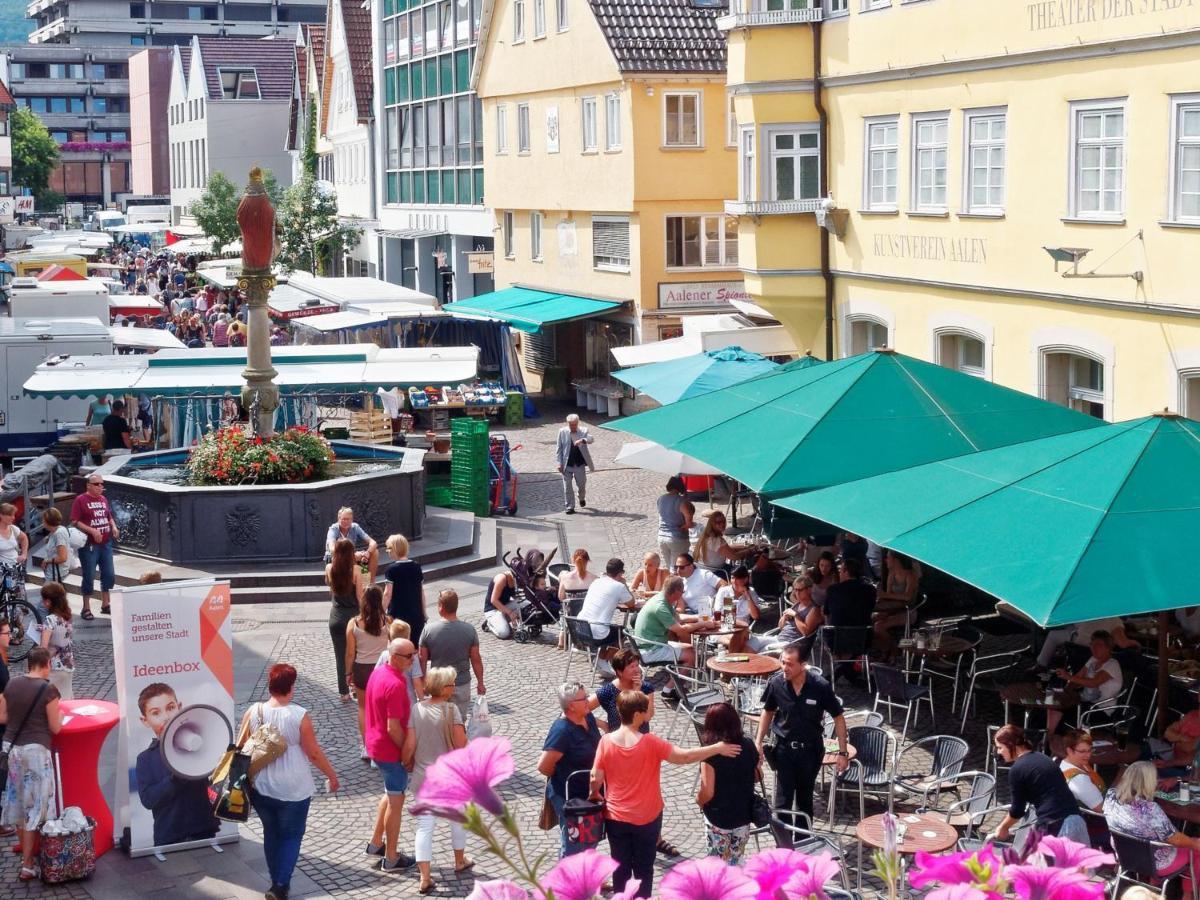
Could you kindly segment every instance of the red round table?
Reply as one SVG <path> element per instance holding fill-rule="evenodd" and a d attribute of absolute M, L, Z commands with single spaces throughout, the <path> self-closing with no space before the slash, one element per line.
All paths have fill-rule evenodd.
<path fill-rule="evenodd" d="M 92 699 L 60 700 L 60 708 L 65 721 L 63 727 L 53 740 L 53 748 L 57 755 L 61 789 L 60 800 L 61 808 L 76 806 L 97 823 L 93 837 L 96 857 L 100 856 L 113 847 L 114 823 L 112 813 L 98 782 L 99 757 L 106 736 L 119 721 L 119 708 L 115 703 Z M 84 715 L 75 713 L 78 708 L 92 713 Z"/>

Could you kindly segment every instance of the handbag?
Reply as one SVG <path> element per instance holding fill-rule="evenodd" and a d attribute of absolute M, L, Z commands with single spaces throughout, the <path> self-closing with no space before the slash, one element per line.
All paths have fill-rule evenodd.
<path fill-rule="evenodd" d="M 288 743 L 276 726 L 266 722 L 262 714 L 262 704 L 259 702 L 256 713 L 261 724 L 238 746 L 250 756 L 249 775 L 252 784 L 255 776 L 268 765 L 282 756 L 288 750 Z M 247 719 L 247 729 L 250 723 Z"/>
<path fill-rule="evenodd" d="M 777 761 L 778 747 L 773 743 L 768 744 L 764 744 L 762 748 L 762 755 L 766 763 L 773 771 L 777 771 L 778 765 Z"/>
<path fill-rule="evenodd" d="M 588 847 L 597 845 L 606 835 L 605 816 L 605 805 L 603 800 L 593 800 L 587 797 L 577 798 L 570 798 L 570 786 L 572 778 L 579 774 L 585 774 L 586 770 L 581 770 L 568 776 L 565 789 L 566 795 L 563 810 L 563 814 L 568 840 L 573 843 Z"/>
<path fill-rule="evenodd" d="M 208 792 L 212 807 L 213 815 L 222 820 L 239 823 L 248 822 L 250 809 L 249 790 L 249 780 L 250 756 L 240 750 L 238 745 L 231 744 L 213 772 Z"/>
<path fill-rule="evenodd" d="M 17 746 L 21 735 L 30 715 L 37 706 L 50 682 L 44 681 L 36 693 L 33 701 L 23 717 L 11 741 L 5 741 L 0 750 L 0 778 L 6 785 L 9 765 L 9 755 L 12 747 Z"/>
<path fill-rule="evenodd" d="M 88 827 L 79 832 L 71 834 L 41 834 L 38 861 L 42 882 L 49 884 L 56 884 L 88 878 L 95 870 L 94 832 L 97 822 L 88 816 Z"/>
<path fill-rule="evenodd" d="M 762 795 L 756 792 L 752 796 L 750 809 L 751 823 L 756 828 L 762 828 L 771 824 L 772 818 L 772 808 L 768 800 Z"/>
<path fill-rule="evenodd" d="M 547 779 L 546 788 L 543 794 L 543 802 L 538 823 L 538 827 L 542 830 L 547 831 L 555 828 L 558 824 L 558 816 L 550 799 L 549 792 L 549 779 Z"/>

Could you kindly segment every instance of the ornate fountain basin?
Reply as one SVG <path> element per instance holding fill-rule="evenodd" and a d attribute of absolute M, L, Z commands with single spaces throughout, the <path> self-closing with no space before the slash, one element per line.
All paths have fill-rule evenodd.
<path fill-rule="evenodd" d="M 343 505 L 354 509 L 356 521 L 382 545 L 388 536 L 398 532 L 413 540 L 421 536 L 424 513 L 423 451 L 335 441 L 333 446 L 338 459 L 334 476 L 324 481 L 290 485 L 195 486 L 172 482 L 171 470 L 178 470 L 186 460 L 186 450 L 155 451 L 114 458 L 100 468 L 121 534 L 120 550 L 181 565 L 195 565 L 207 568 L 226 562 L 288 563 L 293 562 L 318 562 L 324 558 L 326 533 Z"/>

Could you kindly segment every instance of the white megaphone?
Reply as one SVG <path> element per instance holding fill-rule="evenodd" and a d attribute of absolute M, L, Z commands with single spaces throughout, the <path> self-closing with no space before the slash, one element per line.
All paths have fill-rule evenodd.
<path fill-rule="evenodd" d="M 232 741 L 233 731 L 229 719 L 214 706 L 198 704 L 181 709 L 164 727 L 160 741 L 160 751 L 167 766 L 177 777 L 189 780 L 208 779 Z"/>

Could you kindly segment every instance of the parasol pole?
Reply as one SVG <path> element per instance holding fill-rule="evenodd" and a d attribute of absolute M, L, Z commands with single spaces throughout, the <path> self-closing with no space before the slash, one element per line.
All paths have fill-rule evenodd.
<path fill-rule="evenodd" d="M 1158 661 L 1157 684 L 1157 723 L 1158 735 L 1162 735 L 1167 725 L 1168 693 L 1169 682 L 1168 673 L 1168 645 L 1169 611 L 1159 611 L 1158 616 Z"/>

